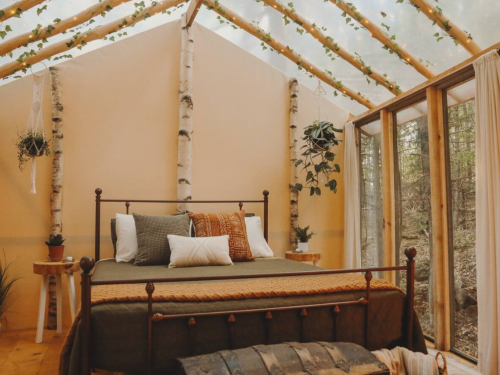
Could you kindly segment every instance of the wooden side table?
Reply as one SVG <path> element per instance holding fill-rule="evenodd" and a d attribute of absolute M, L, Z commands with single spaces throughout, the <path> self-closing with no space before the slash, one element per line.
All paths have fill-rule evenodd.
<path fill-rule="evenodd" d="M 285 258 L 288 259 L 300 262 L 311 262 L 316 266 L 318 261 L 321 259 L 321 253 L 317 252 L 310 252 L 296 253 L 291 251 L 287 251 L 285 254 Z"/>
<path fill-rule="evenodd" d="M 57 333 L 62 333 L 62 284 L 61 275 L 66 274 L 68 282 L 68 287 L 71 317 L 74 321 L 77 308 L 77 302 L 75 292 L 75 286 L 73 273 L 80 270 L 79 260 L 75 260 L 74 262 L 57 262 L 39 261 L 33 263 L 33 272 L 36 274 L 42 275 L 42 281 L 40 291 L 39 309 L 38 318 L 36 338 L 36 343 L 41 343 L 43 340 L 43 335 L 46 301 L 47 297 L 48 279 L 49 276 L 56 276 L 57 315 Z"/>

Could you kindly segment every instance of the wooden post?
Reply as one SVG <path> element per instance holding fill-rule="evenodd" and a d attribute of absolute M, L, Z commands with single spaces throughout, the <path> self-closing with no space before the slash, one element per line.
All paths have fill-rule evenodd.
<path fill-rule="evenodd" d="M 178 179 L 177 192 L 177 199 L 180 201 L 188 201 L 192 200 L 191 177 L 192 151 L 193 118 L 192 117 L 193 110 L 192 89 L 193 59 L 194 49 L 194 38 L 192 29 L 187 24 L 187 15 L 183 14 L 181 20 L 181 53 L 180 72 L 179 95 L 179 122 L 178 145 L 178 164 L 177 175 Z M 189 203 L 179 203 L 177 206 L 177 212 L 184 212 L 190 209 Z"/>
<path fill-rule="evenodd" d="M 394 154 L 393 131 L 393 113 L 383 109 L 380 113 L 382 146 L 382 185 L 383 207 L 383 247 L 384 251 L 383 266 L 387 267 L 396 265 L 396 255 L 395 232 L 394 224 L 395 220 L 394 170 Z M 392 283 L 396 283 L 396 272 L 386 272 L 382 276 Z"/>
<path fill-rule="evenodd" d="M 449 351 L 451 346 L 450 335 L 450 323 L 449 266 L 448 253 L 449 249 L 448 242 L 447 186 L 446 175 L 445 138 L 443 109 L 443 91 L 431 86 L 427 90 L 429 145 L 432 225 L 432 267 L 433 283 L 432 288 L 433 292 L 434 318 L 434 337 L 436 349 L 440 350 Z"/>
<path fill-rule="evenodd" d="M 62 233 L 61 205 L 62 201 L 63 160 L 63 128 L 62 115 L 63 107 L 61 103 L 61 95 L 59 73 L 59 69 L 55 67 L 50 67 L 50 81 L 52 104 L 52 137 L 53 153 L 52 176 L 52 186 L 50 198 L 51 222 L 50 235 L 57 235 Z M 56 276 L 49 276 L 49 297 L 47 327 L 50 331 L 57 328 L 57 321 Z"/>
<path fill-rule="evenodd" d="M 62 233 L 62 217 L 61 213 L 62 197 L 63 169 L 63 109 L 60 84 L 59 68 L 55 67 L 49 67 L 52 104 L 52 140 L 53 152 L 52 175 L 52 187 L 50 199 L 52 224 L 51 222 L 51 234 L 56 235 Z"/>
<path fill-rule="evenodd" d="M 299 214 L 298 209 L 298 204 L 299 192 L 295 186 L 298 182 L 298 176 L 297 167 L 295 164 L 298 158 L 298 144 L 297 135 L 298 113 L 298 95 L 299 91 L 298 86 L 298 82 L 296 78 L 291 78 L 289 83 L 290 91 L 290 106 L 289 129 L 290 170 L 290 182 L 289 186 L 290 194 L 290 251 L 294 251 L 297 246 L 297 236 L 295 230 L 298 226 L 298 218 Z"/>
<path fill-rule="evenodd" d="M 81 301 L 81 348 L 80 346 L 81 354 L 81 361 L 80 365 L 81 369 L 80 375 L 91 375 L 91 369 L 90 356 L 91 322 L 90 318 L 91 310 L 91 277 L 90 273 L 94 267 L 95 261 L 92 257 L 86 256 L 80 260 L 80 266 L 82 270 L 81 291 L 82 298 Z"/>

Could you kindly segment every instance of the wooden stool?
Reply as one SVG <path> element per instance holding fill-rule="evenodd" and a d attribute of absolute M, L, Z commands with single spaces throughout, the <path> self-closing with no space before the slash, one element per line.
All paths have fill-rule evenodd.
<path fill-rule="evenodd" d="M 310 252 L 296 253 L 291 251 L 287 251 L 285 254 L 285 258 L 299 262 L 311 262 L 316 266 L 318 261 L 321 259 L 321 253 L 317 252 Z"/>
<path fill-rule="evenodd" d="M 75 292 L 75 286 L 73 272 L 76 272 L 80 270 L 79 260 L 65 263 L 61 262 L 38 261 L 33 263 L 33 272 L 36 274 L 42 275 L 42 281 L 40 291 L 39 309 L 38 318 L 36 338 L 36 343 L 41 343 L 43 340 L 43 335 L 45 311 L 47 295 L 48 281 L 49 276 L 56 276 L 57 315 L 57 333 L 62 333 L 62 284 L 61 275 L 66 273 L 68 281 L 68 287 L 71 317 L 72 321 L 74 320 L 77 308 L 77 302 Z"/>

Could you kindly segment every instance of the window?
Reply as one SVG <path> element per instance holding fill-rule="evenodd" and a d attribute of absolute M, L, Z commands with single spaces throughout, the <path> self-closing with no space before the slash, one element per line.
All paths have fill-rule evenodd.
<path fill-rule="evenodd" d="M 474 358 L 478 358 L 477 329 L 477 306 L 475 235 L 475 226 L 476 222 L 475 207 L 475 110 L 474 90 L 475 81 L 470 81 L 447 92 L 447 115 L 445 132 L 447 141 L 448 206 L 449 234 L 449 257 L 451 265 L 450 273 L 451 317 L 452 348 Z"/>
<path fill-rule="evenodd" d="M 396 257 L 399 264 L 404 265 L 406 258 L 404 254 L 405 248 L 413 246 L 417 248 L 418 253 L 416 261 L 415 288 L 415 308 L 425 334 L 432 337 L 434 330 L 433 318 L 432 261 L 430 179 L 429 139 L 427 119 L 427 102 L 422 102 L 395 114 L 394 129 L 395 153 L 395 168 L 396 250 Z M 398 274 L 398 282 L 401 287 L 406 287 L 406 272 Z"/>
<path fill-rule="evenodd" d="M 381 142 L 380 121 L 361 127 L 359 132 L 360 170 L 361 176 L 360 181 L 361 235 L 361 253 L 362 267 L 376 267 L 383 266 L 383 217 L 382 194 L 382 179 Z"/>

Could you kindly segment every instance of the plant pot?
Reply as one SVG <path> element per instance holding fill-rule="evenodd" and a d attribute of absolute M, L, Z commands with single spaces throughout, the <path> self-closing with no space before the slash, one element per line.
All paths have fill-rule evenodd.
<path fill-rule="evenodd" d="M 65 246 L 63 245 L 59 246 L 48 246 L 49 250 L 49 257 L 51 262 L 58 262 L 62 260 L 63 259 L 64 249 Z"/>
<path fill-rule="evenodd" d="M 316 151 L 320 152 L 324 152 L 329 150 L 329 147 L 326 147 L 325 144 L 329 142 L 321 140 L 316 140 L 314 141 L 313 142 L 313 149 Z"/>
<path fill-rule="evenodd" d="M 299 242 L 298 245 L 298 249 L 302 251 L 303 252 L 308 252 L 308 243 L 306 242 Z"/>

